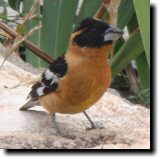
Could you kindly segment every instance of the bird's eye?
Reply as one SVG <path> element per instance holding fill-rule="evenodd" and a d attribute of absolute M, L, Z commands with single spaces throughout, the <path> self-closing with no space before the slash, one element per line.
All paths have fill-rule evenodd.
<path fill-rule="evenodd" d="M 98 31 L 94 28 L 90 30 L 90 31 L 94 33 L 94 32 Z"/>

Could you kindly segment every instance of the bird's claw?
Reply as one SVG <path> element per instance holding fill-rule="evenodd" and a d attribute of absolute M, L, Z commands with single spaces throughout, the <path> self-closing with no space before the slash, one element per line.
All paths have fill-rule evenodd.
<path fill-rule="evenodd" d="M 95 129 L 104 129 L 104 127 L 99 125 L 94 125 L 96 124 L 92 125 L 91 127 L 87 127 L 86 130 L 87 131 Z"/>

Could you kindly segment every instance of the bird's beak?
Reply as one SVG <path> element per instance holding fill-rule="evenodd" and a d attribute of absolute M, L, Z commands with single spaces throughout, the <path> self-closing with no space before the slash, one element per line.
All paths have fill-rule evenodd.
<path fill-rule="evenodd" d="M 105 33 L 104 34 L 104 41 L 114 41 L 118 39 L 118 38 L 122 36 L 123 33 L 124 32 L 117 27 L 113 26 L 110 25 L 110 28 L 106 29 Z"/>

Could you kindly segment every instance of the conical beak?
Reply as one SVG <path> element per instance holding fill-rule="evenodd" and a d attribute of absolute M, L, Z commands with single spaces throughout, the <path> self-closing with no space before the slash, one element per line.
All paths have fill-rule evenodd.
<path fill-rule="evenodd" d="M 104 34 L 104 41 L 115 41 L 116 40 L 123 35 L 124 32 L 117 27 L 113 26 L 109 26 L 111 27 L 107 29 L 106 30 Z"/>

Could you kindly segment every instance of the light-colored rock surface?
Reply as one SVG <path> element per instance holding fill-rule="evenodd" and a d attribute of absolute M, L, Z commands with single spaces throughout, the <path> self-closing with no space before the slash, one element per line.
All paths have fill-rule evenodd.
<path fill-rule="evenodd" d="M 24 63 L 13 56 L 10 60 L 12 63 L 8 62 L 7 61 L 0 72 L 0 143 L 0 148 L 31 148 L 36 149 L 43 148 L 47 149 L 60 148 L 72 149 L 74 148 L 115 149 L 138 149 L 136 148 L 146 149 L 150 149 L 150 124 L 150 111 L 142 106 L 138 105 L 134 105 L 122 98 L 120 96 L 117 92 L 111 89 L 107 92 L 104 95 L 96 104 L 87 111 L 97 125 L 101 125 L 105 128 L 86 131 L 86 128 L 91 126 L 82 113 L 74 115 L 67 115 L 57 114 L 57 120 L 61 130 L 66 134 L 77 136 L 74 140 L 58 136 L 57 136 L 51 120 L 47 112 L 40 107 L 36 107 L 32 110 L 23 112 L 18 110 L 24 102 L 30 90 L 29 86 L 24 85 L 24 83 L 28 82 L 38 77 L 41 71 L 37 69 L 33 69 L 30 65 Z M 14 88 L 18 84 L 20 85 Z"/>

